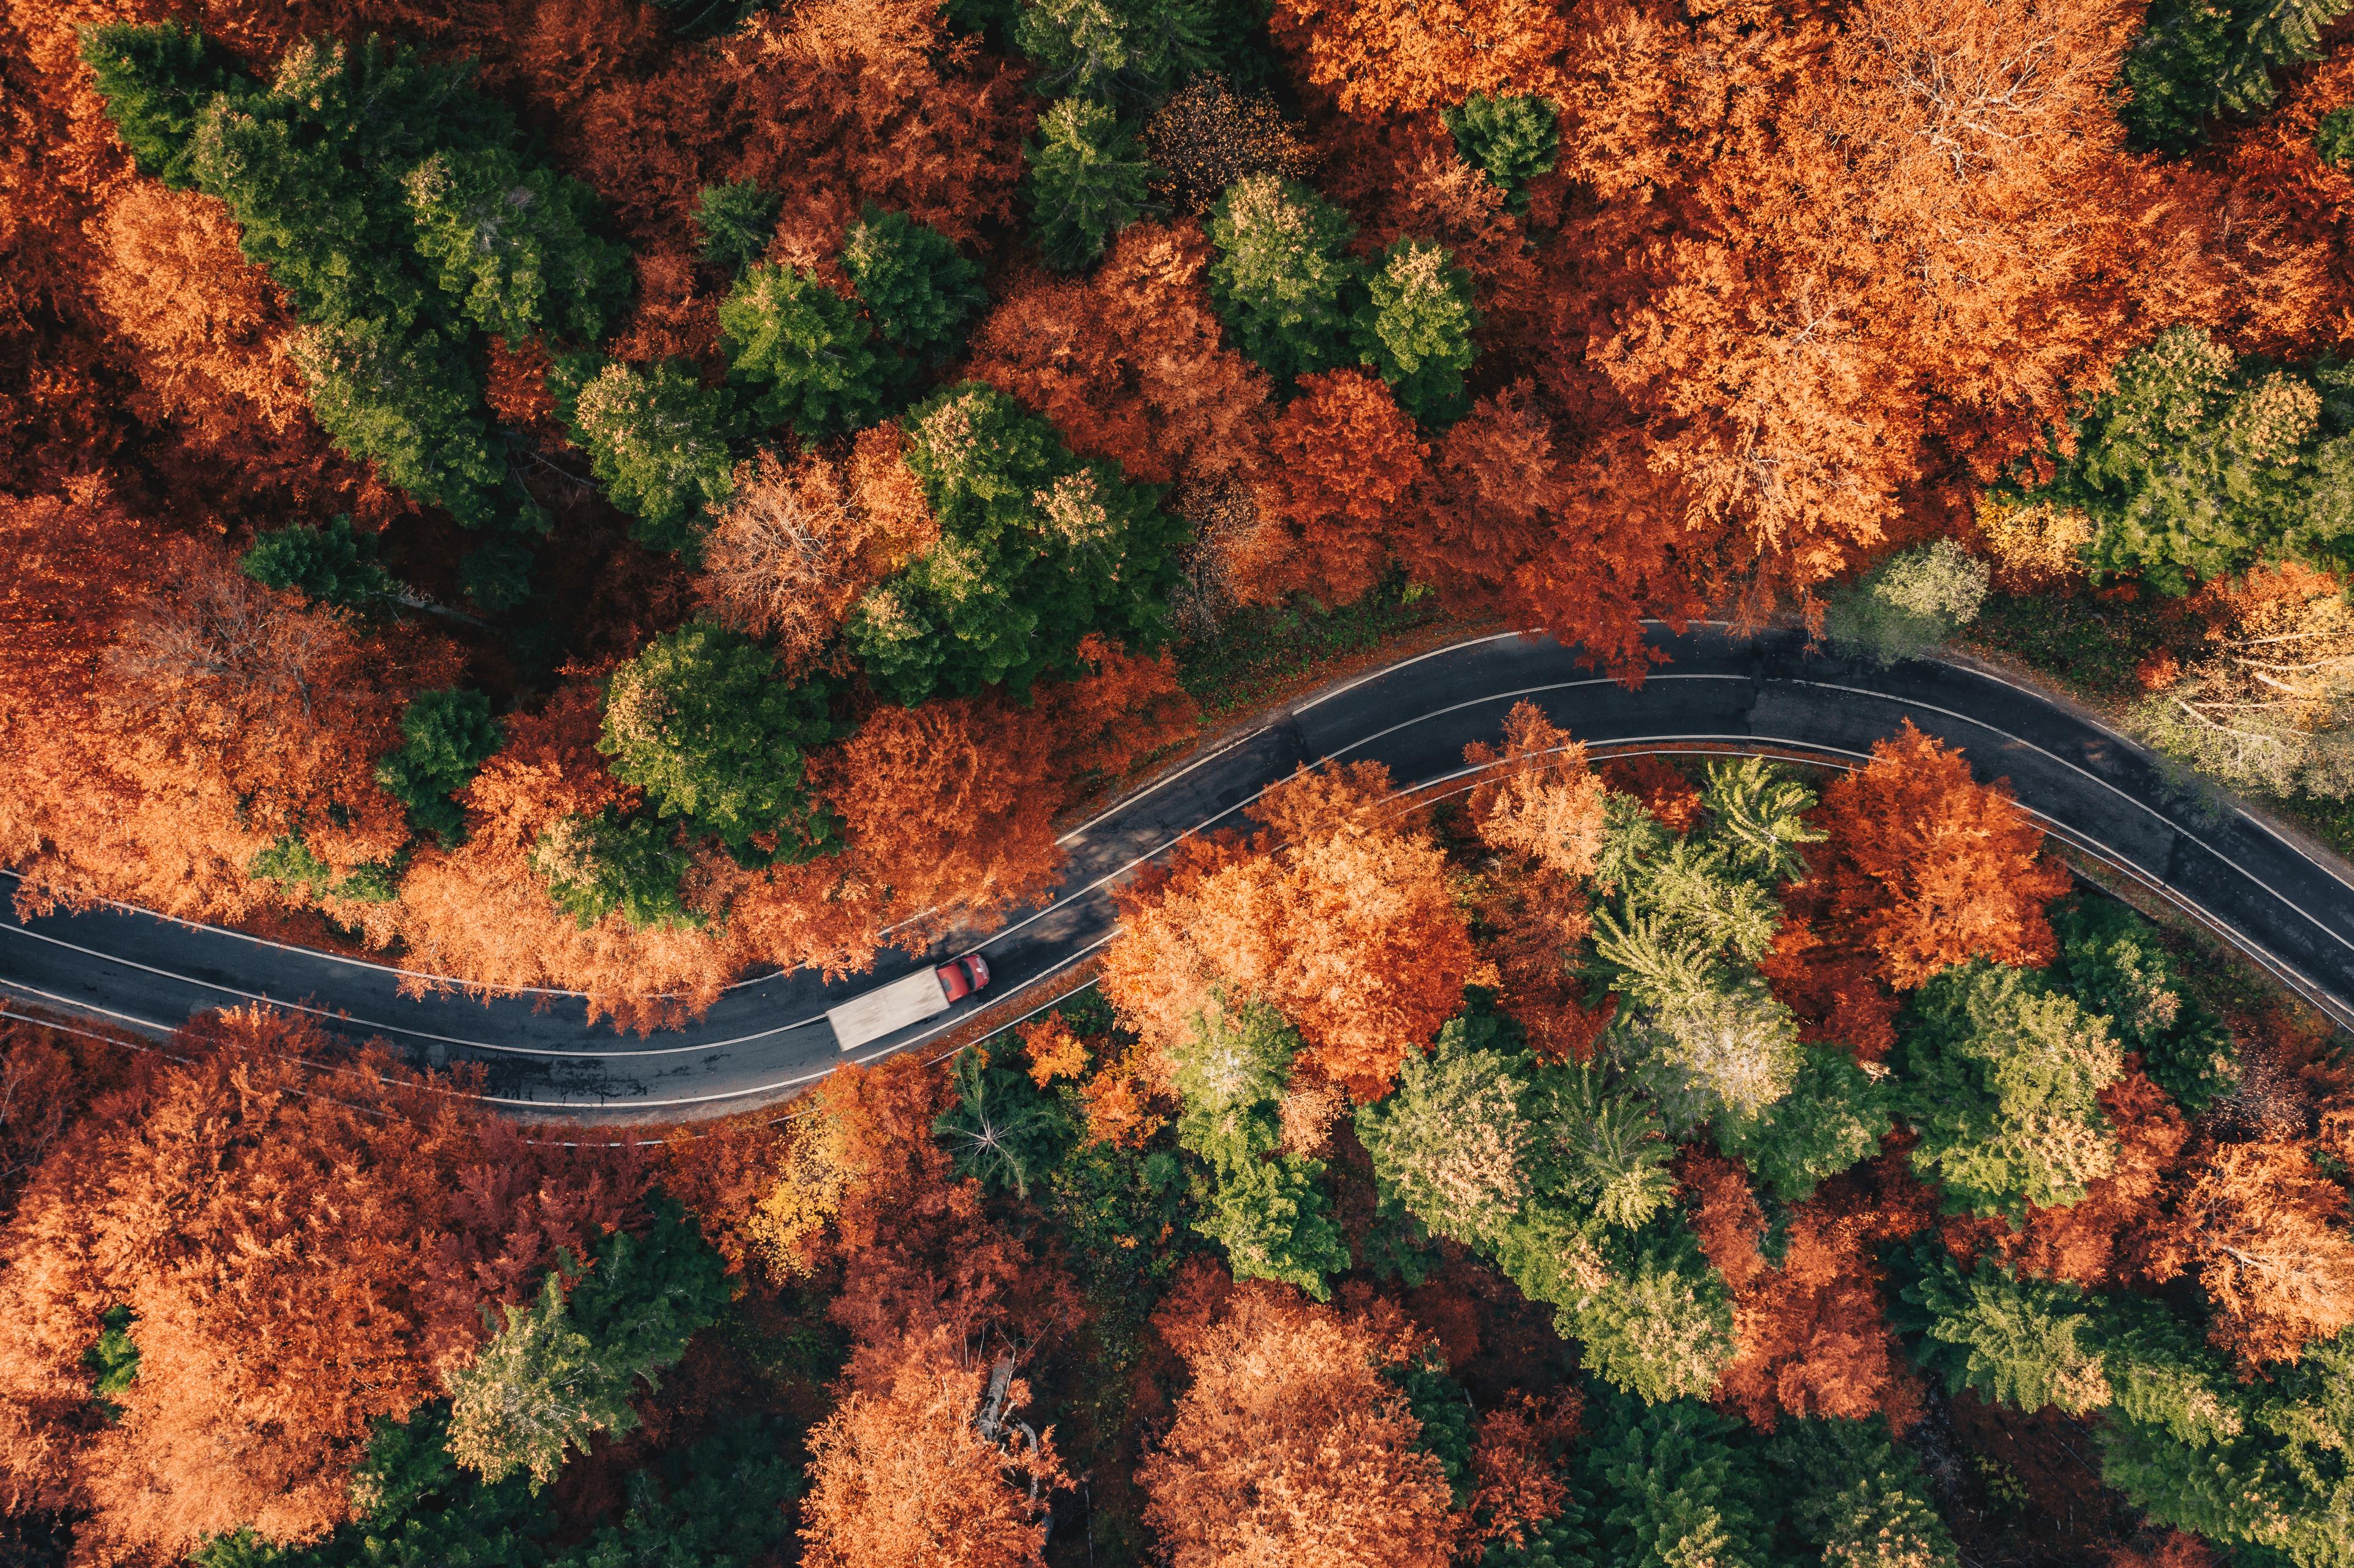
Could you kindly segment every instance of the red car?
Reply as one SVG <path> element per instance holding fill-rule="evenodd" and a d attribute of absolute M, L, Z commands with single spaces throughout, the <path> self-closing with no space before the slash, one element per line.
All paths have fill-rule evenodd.
<path fill-rule="evenodd" d="M 990 982 L 990 970 L 984 959 L 976 952 L 938 968 L 936 971 L 948 1001 L 952 1004 L 985 988 Z"/>

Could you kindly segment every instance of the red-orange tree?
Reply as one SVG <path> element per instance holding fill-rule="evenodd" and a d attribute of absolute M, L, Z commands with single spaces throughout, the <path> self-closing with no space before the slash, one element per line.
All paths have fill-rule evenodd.
<path fill-rule="evenodd" d="M 1048 1496 L 1066 1482 L 1047 1429 L 1033 1443 L 1012 1432 L 1002 1447 L 983 1439 L 976 1426 L 991 1369 L 948 1328 L 917 1329 L 873 1361 L 811 1436 L 810 1493 L 803 1506 L 804 1562 L 813 1568 L 1023 1568 L 1042 1563 Z M 1030 1397 L 1024 1381 L 1011 1383 L 1002 1414 L 1007 1422 L 1018 1420 Z"/>
<path fill-rule="evenodd" d="M 1145 1515 L 1174 1568 L 1220 1568 L 1238 1564 L 1310 1568 L 1444 1568 L 1456 1533 L 1449 1490 L 1437 1461 L 1416 1446 L 1421 1425 L 1380 1370 L 1408 1352 L 1396 1324 L 1345 1316 L 1272 1287 L 1237 1290 L 1227 1316 L 1207 1327 L 1183 1351 L 1193 1385 L 1178 1402 L 1174 1424 L 1137 1476 L 1150 1500 Z"/>
<path fill-rule="evenodd" d="M 1362 762 L 1304 772 L 1267 791 L 1253 810 L 1264 831 L 1246 847 L 1206 848 L 1164 881 L 1148 883 L 1128 899 L 1123 934 L 1106 954 L 1104 991 L 1155 1045 L 1179 1038 L 1215 988 L 1264 998 L 1291 1020 L 1306 1044 L 1299 1065 L 1364 1099 L 1384 1093 L 1408 1052 L 1420 1050 L 1457 1009 L 1474 962 L 1465 917 L 1453 902 L 1443 857 L 1414 814 L 1389 799 L 1386 769 Z"/>

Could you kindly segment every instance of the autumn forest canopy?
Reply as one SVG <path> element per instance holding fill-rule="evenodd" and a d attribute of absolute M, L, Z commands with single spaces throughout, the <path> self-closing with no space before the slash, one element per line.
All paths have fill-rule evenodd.
<path fill-rule="evenodd" d="M 988 926 L 1054 886 L 1077 809 L 1399 628 L 1547 630 L 1636 684 L 1649 621 L 1792 625 L 1838 659 L 1893 662 L 1954 643 L 2048 678 L 2188 765 L 2354 846 L 2354 18 L 2317 0 L 0 0 L 0 866 L 27 912 L 116 901 L 371 956 L 472 988 L 566 987 L 619 1028 L 675 1023 L 757 968 L 864 970 L 883 947 Z M 1305 772 L 1124 887 L 1122 933 L 1077 991 L 939 1065 L 902 1057 L 828 1075 L 794 1110 L 609 1143 L 480 1115 L 477 1087 L 259 1009 L 207 1014 L 157 1050 L 10 1017 L 0 1034 L 0 1558 L 86 1564 L 1252 1568 L 1923 1568 L 1941 1563 L 2354 1566 L 2354 1078 L 2326 1028 L 2192 939 L 2073 878 L 1999 783 L 1909 727 L 1847 773 L 1742 758 L 1604 761 L 1523 706 L 1452 796 L 1416 801 L 1371 765 Z"/>
<path fill-rule="evenodd" d="M 1921 651 L 1971 621 L 2042 628 L 2041 604 L 2130 642 L 2136 726 L 2231 783 L 2326 808 L 2354 791 L 2354 628 L 2337 574 L 2354 563 L 2354 404 L 2343 208 L 2354 114 L 2333 2 L 1828 5 L 1070 0 L 486 0 L 481 5 L 15 0 L 0 25 L 5 172 L 6 637 L 0 669 L 0 848 L 27 908 L 108 898 L 368 948 L 472 985 L 577 988 L 623 1025 L 662 1022 L 755 965 L 864 968 L 884 930 L 995 916 L 1053 883 L 1055 816 L 1185 739 L 1233 667 L 1306 618 L 1434 614 L 1553 630 L 1628 681 L 1645 670 L 1644 618 L 1791 616 L 1872 657 Z M 2080 652 L 2035 645 L 2021 656 L 2081 674 Z"/>
<path fill-rule="evenodd" d="M 1302 772 L 1122 892 L 1124 925 L 1090 983 L 938 1063 L 910 1052 L 835 1070 L 782 1117 L 772 1111 L 624 1139 L 487 1117 L 453 1077 L 333 1044 L 310 1020 L 250 1008 L 207 1015 L 155 1052 L 16 1021 L 0 1027 L 0 1527 L 13 1561 L 215 1568 L 614 1568 L 1303 1565 L 1307 1568 L 1955 1568 L 1977 1563 L 2327 1568 L 2354 1560 L 2354 1234 L 2347 1223 L 2354 1077 L 2327 1026 L 2204 947 L 2072 877 L 2004 788 L 1909 726 L 1848 774 L 1742 758 L 1603 762 L 1525 704 L 1460 791 L 1402 799 L 1377 764 Z"/>

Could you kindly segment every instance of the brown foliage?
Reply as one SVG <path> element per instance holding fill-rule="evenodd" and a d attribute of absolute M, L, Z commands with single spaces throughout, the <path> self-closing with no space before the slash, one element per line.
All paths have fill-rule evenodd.
<path fill-rule="evenodd" d="M 1004 1450 L 983 1440 L 974 1425 L 991 1376 L 988 1361 L 975 1359 L 955 1331 L 937 1326 L 912 1331 L 859 1371 L 832 1413 L 811 1434 L 810 1493 L 803 1505 L 804 1561 L 813 1568 L 1022 1568 L 1044 1563 L 1045 1495 L 1068 1483 L 1053 1448 L 1051 1428 L 1032 1447 L 1015 1435 Z M 1017 1378 L 1011 1385 L 1005 1405 L 1011 1419 L 1030 1402 L 1027 1384 Z"/>
<path fill-rule="evenodd" d="M 1182 1349 L 1193 1380 L 1166 1437 L 1138 1472 L 1150 1500 L 1145 1515 L 1174 1568 L 1245 1564 L 1301 1568 L 1353 1568 L 1372 1562 L 1404 1568 L 1444 1568 L 1454 1537 L 1448 1489 L 1436 1460 L 1414 1446 L 1420 1426 L 1379 1369 L 1399 1358 L 1402 1325 L 1376 1315 L 1348 1315 L 1304 1304 L 1292 1293 L 1248 1287 L 1235 1292 L 1230 1309 Z"/>
<path fill-rule="evenodd" d="M 1419 477 L 1427 450 L 1384 381 L 1362 370 L 1341 369 L 1300 378 L 1301 394 L 1277 417 L 1268 437 L 1268 461 L 1257 493 L 1258 527 L 1228 546 L 1228 581 L 1244 602 L 1274 603 L 1291 591 L 1304 591 L 1328 603 L 1352 603 L 1378 583 L 1387 564 L 1387 535 L 1394 527 L 1394 511 Z"/>
<path fill-rule="evenodd" d="M 1764 1223 L 1738 1165 L 1694 1145 L 1679 1156 L 1677 1170 L 1700 1200 L 1693 1227 L 1703 1249 L 1732 1287 L 1738 1355 L 1721 1378 L 1714 1396 L 1769 1431 L 1782 1412 L 1803 1417 L 1886 1415 L 1900 1431 L 1919 1414 L 1922 1387 L 1882 1312 L 1883 1273 L 1874 1255 L 1880 1245 L 1909 1235 L 1935 1223 L 1936 1196 L 1912 1178 L 1900 1155 L 1886 1155 L 1828 1181 L 1787 1222 L 1786 1251 L 1778 1266 L 1768 1266 L 1756 1245 Z"/>
<path fill-rule="evenodd" d="M 1972 780 L 1965 758 L 1919 732 L 1907 721 L 1898 736 L 1875 743 L 1871 765 L 1834 780 L 1824 791 L 1818 821 L 1830 834 L 1820 870 L 1825 914 L 1841 934 L 1872 954 L 1884 979 L 1900 991 L 1914 989 L 1940 969 L 1975 958 L 2030 966 L 2050 963 L 2057 948 L 2042 907 L 2070 886 L 2065 864 L 2041 856 L 2042 834 L 2017 806 L 2005 781 L 1985 786 Z"/>
<path fill-rule="evenodd" d="M 1445 0 L 1437 5 L 1385 0 L 1350 4 L 1338 0 L 1278 0 L 1270 26 L 1276 40 L 1297 58 L 1308 82 L 1331 93 L 1342 111 L 1363 116 L 1456 106 L 1472 92 L 1561 94 L 1558 58 L 1569 40 L 1562 11 L 1539 0 Z"/>
<path fill-rule="evenodd" d="M 2085 1196 L 2075 1204 L 2057 1209 L 2031 1209 L 2023 1230 L 2004 1243 L 2009 1260 L 2022 1272 L 2098 1288 L 2126 1287 L 2145 1278 L 2153 1230 L 2164 1224 L 2159 1213 L 2167 1185 L 2178 1173 L 2191 1132 L 2169 1098 L 2142 1074 L 2136 1072 L 2117 1079 L 2100 1091 L 2100 1102 L 2116 1129 L 2119 1141 L 2117 1161 L 2109 1174 L 2087 1183 Z"/>
<path fill-rule="evenodd" d="M 1354 764 L 1303 772 L 1267 791 L 1252 810 L 1264 828 L 1247 853 L 1208 850 L 1182 862 L 1167 881 L 1139 885 L 1124 895 L 1124 931 L 1107 951 L 1103 991 L 1154 1046 L 1176 1040 L 1217 985 L 1266 999 L 1293 1022 L 1305 1043 L 1299 1065 L 1347 1089 L 1362 1102 L 1385 1092 L 1408 1051 L 1421 1050 L 1457 1006 L 1474 963 L 1468 931 L 1448 888 L 1444 860 L 1416 822 L 1385 800 L 1389 779 L 1378 764 Z"/>
<path fill-rule="evenodd" d="M 1034 274 L 1021 279 L 972 334 L 970 373 L 1047 418 L 1078 455 L 1116 461 L 1133 480 L 1156 483 L 1214 480 L 1256 471 L 1267 415 L 1268 386 L 1265 375 L 1221 341 L 1221 325 L 1210 303 L 1204 279 L 1211 249 L 1197 226 L 1139 223 L 1120 232 L 1097 273 L 1082 282 Z"/>
<path fill-rule="evenodd" d="M 567 1168 L 564 1153 L 528 1151 L 509 1133 L 485 1142 L 454 1099 L 377 1054 L 329 1079 L 302 1065 L 334 1050 L 310 1022 L 253 1010 L 207 1016 L 175 1039 L 176 1062 L 101 1104 L 40 1167 L 5 1234 L 0 1288 L 14 1331 L 0 1354 L 0 1402 L 44 1419 L 70 1452 L 51 1455 L 46 1499 L 94 1509 L 93 1536 L 122 1548 L 182 1552 L 202 1536 L 249 1525 L 275 1540 L 314 1536 L 346 1514 L 345 1473 L 377 1415 L 399 1415 L 432 1391 L 436 1359 L 479 1342 L 482 1295 L 516 1296 L 561 1245 L 580 1246 L 633 1208 L 640 1187 L 627 1169 Z M 105 1308 L 131 1307 L 142 1363 L 117 1425 L 90 1424 L 82 1355 Z"/>
<path fill-rule="evenodd" d="M 1479 742 L 1466 748 L 1465 762 L 1477 766 L 1494 765 L 1468 800 L 1468 807 L 1484 842 L 1500 851 L 1528 856 L 1557 876 L 1580 880 L 1591 871 L 1602 842 L 1605 787 L 1588 768 L 1584 745 L 1571 741 L 1568 731 L 1553 725 L 1533 703 L 1522 700 L 1509 712 L 1504 725 L 1505 747 L 1501 754 Z"/>
<path fill-rule="evenodd" d="M 787 671 L 805 669 L 824 650 L 859 598 L 938 539 L 939 530 L 903 456 L 904 436 L 888 424 L 860 433 L 846 462 L 837 465 L 812 450 L 789 466 L 768 450 L 737 467 L 733 493 L 716 517 L 704 550 L 698 596 L 718 619 L 755 637 L 772 640 Z"/>
<path fill-rule="evenodd" d="M 2215 1313 L 2210 1338 L 2252 1371 L 2268 1362 L 2296 1361 L 2306 1342 L 2335 1334 L 2354 1319 L 2354 1240 L 2346 1232 L 2346 1190 L 2315 1171 L 2306 1150 L 2292 1144 L 2224 1144 L 2200 1163 L 2199 1175 L 2177 1201 L 2170 1224 L 2157 1242 L 2149 1271 L 2159 1281 L 2194 1272 Z"/>

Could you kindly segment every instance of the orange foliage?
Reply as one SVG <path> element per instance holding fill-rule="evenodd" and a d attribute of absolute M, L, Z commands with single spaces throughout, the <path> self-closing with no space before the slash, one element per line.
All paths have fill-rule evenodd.
<path fill-rule="evenodd" d="M 1420 1429 L 1400 1393 L 1379 1374 L 1401 1355 L 1399 1323 L 1308 1306 L 1289 1292 L 1247 1287 L 1235 1292 L 1230 1310 L 1182 1349 L 1193 1379 L 1165 1439 L 1138 1469 L 1138 1481 L 1150 1499 L 1144 1515 L 1174 1568 L 1207 1568 L 1237 1563 L 1288 1564 L 1296 1568 L 1355 1568 L 1370 1563 L 1405 1568 L 1445 1568 L 1454 1536 L 1448 1488 L 1436 1460 L 1414 1446 Z"/>
<path fill-rule="evenodd" d="M 1918 1415 L 1922 1391 L 1919 1382 L 1882 1312 L 1883 1272 L 1874 1255 L 1882 1244 L 1913 1234 L 1935 1221 L 1936 1195 L 1913 1179 L 1899 1154 L 1882 1157 L 1834 1178 L 1790 1213 L 1781 1263 L 1769 1266 L 1757 1247 L 1764 1222 L 1739 1166 L 1697 1145 L 1680 1154 L 1676 1170 L 1700 1200 L 1692 1225 L 1703 1250 L 1732 1287 L 1738 1355 L 1721 1378 L 1714 1396 L 1768 1431 L 1784 1412 L 1802 1417 L 1886 1415 L 1900 1431 Z"/>
<path fill-rule="evenodd" d="M 1198 709 L 1180 683 L 1176 660 L 1166 651 L 1150 657 L 1130 653 L 1097 633 L 1080 641 L 1076 652 L 1088 673 L 1070 680 L 1042 683 L 1032 694 L 1054 744 L 1052 768 L 1072 792 L 1082 790 L 1099 781 L 1115 781 L 1163 748 L 1196 734 Z"/>
<path fill-rule="evenodd" d="M 1260 525 L 1229 547 L 1228 571 L 1237 597 L 1247 602 L 1277 603 L 1288 593 L 1303 590 L 1329 603 L 1352 603 L 1377 585 L 1386 566 L 1386 535 L 1394 525 L 1393 512 L 1420 475 L 1427 450 L 1384 381 L 1362 370 L 1342 369 L 1300 378 L 1301 394 L 1277 417 L 1270 433 L 1268 463 L 1257 493 Z"/>
<path fill-rule="evenodd" d="M 1977 957 L 2029 967 L 2049 963 L 2057 948 L 2042 907 L 2071 885 L 2064 863 L 2041 856 L 2042 832 L 2020 811 L 2004 781 L 1984 786 L 1972 780 L 1965 758 L 1914 729 L 1908 719 L 1898 736 L 1875 743 L 1871 765 L 1834 780 L 1824 791 L 1818 821 L 1830 834 L 1820 875 L 1824 912 L 1836 927 L 1873 955 L 1882 976 L 1900 991 L 1915 988 L 1941 969 Z"/>
<path fill-rule="evenodd" d="M 1294 1022 L 1305 1044 L 1299 1065 L 1366 1100 L 1386 1092 L 1407 1052 L 1422 1049 L 1459 1002 L 1474 965 L 1468 930 L 1448 887 L 1444 859 L 1417 822 L 1389 802 L 1387 772 L 1377 764 L 1360 763 L 1307 771 L 1267 791 L 1252 810 L 1264 828 L 1246 853 L 1208 851 L 1182 864 L 1168 880 L 1125 894 L 1123 935 L 1106 951 L 1104 993 L 1155 1046 L 1177 1038 L 1215 986 L 1265 998 Z"/>
<path fill-rule="evenodd" d="M 2100 1091 L 2099 1101 L 2117 1130 L 2120 1152 L 2110 1174 L 2087 1183 L 2085 1196 L 2073 1206 L 2030 1210 L 2024 1229 L 2001 1243 L 2011 1264 L 2021 1272 L 2097 1288 L 2123 1287 L 2141 1281 L 2168 1181 L 2177 1174 L 2190 1131 L 2168 1097 L 2138 1071 L 2121 1077 Z"/>
<path fill-rule="evenodd" d="M 903 456 L 904 437 L 895 424 L 861 431 L 847 461 L 838 466 L 814 451 L 803 453 L 790 468 L 770 450 L 737 466 L 732 495 L 718 514 L 704 550 L 698 596 L 718 619 L 751 635 L 773 641 L 781 663 L 790 672 L 806 668 L 823 652 L 859 598 L 938 539 L 938 528 Z"/>
<path fill-rule="evenodd" d="M 310 1022 L 249 1010 L 207 1016 L 176 1037 L 177 1062 L 102 1104 L 37 1172 L 5 1235 L 0 1292 L 12 1330 L 0 1352 L 0 1406 L 46 1420 L 55 1444 L 48 1503 L 93 1509 L 92 1535 L 119 1548 L 182 1553 L 203 1536 L 249 1525 L 276 1540 L 312 1537 L 346 1515 L 345 1474 L 377 1416 L 400 1414 L 435 1391 L 435 1359 L 479 1342 L 483 1296 L 515 1297 L 549 1265 L 554 1245 L 581 1246 L 636 1201 L 626 1170 L 580 1185 L 557 1170 L 562 1155 L 527 1155 L 510 1134 L 485 1144 L 456 1102 L 380 1054 L 363 1057 L 326 1092 L 302 1059 L 331 1054 L 331 1044 Z M 83 1422 L 90 1376 L 80 1362 L 102 1311 L 119 1303 L 132 1308 L 141 1367 L 113 1425 Z"/>
<path fill-rule="evenodd" d="M 1087 1044 L 1075 1033 L 1058 1013 L 1018 1026 L 1015 1033 L 1028 1059 L 1028 1073 L 1041 1089 L 1059 1079 L 1082 1077 L 1088 1071 L 1089 1054 Z"/>
<path fill-rule="evenodd" d="M 1120 232 L 1096 274 L 1083 281 L 1024 276 L 974 332 L 970 372 L 1047 418 L 1077 454 L 1117 461 L 1133 480 L 1158 483 L 1223 479 L 1255 471 L 1259 462 L 1269 397 L 1267 376 L 1223 342 L 1204 280 L 1211 249 L 1197 227 L 1139 223 Z"/>
<path fill-rule="evenodd" d="M 1568 1487 L 1548 1459 L 1547 1449 L 1576 1436 L 1582 1406 L 1575 1390 L 1563 1389 L 1543 1404 L 1523 1393 L 1517 1401 L 1485 1411 L 1479 1419 L 1470 1462 L 1473 1493 L 1464 1514 L 1478 1521 L 1476 1539 L 1520 1545 L 1530 1529 L 1558 1516 L 1568 1499 Z"/>
<path fill-rule="evenodd" d="M 911 1333 L 894 1345 L 890 1357 L 865 1365 L 831 1414 L 811 1433 L 810 1492 L 802 1507 L 803 1562 L 814 1568 L 928 1568 L 949 1563 L 963 1568 L 1021 1568 L 1043 1563 L 1046 1494 L 1069 1484 L 1054 1452 L 1049 1428 L 1033 1447 L 1016 1434 L 1002 1449 L 982 1439 L 975 1424 L 991 1372 L 951 1330 L 938 1327 Z M 1018 1378 L 1010 1386 L 1004 1409 L 1010 1421 L 1030 1402 L 1027 1384 Z"/>
<path fill-rule="evenodd" d="M 1492 848 L 1528 856 L 1556 875 L 1575 880 L 1588 874 L 1601 848 L 1606 789 L 1588 768 L 1585 746 L 1571 741 L 1568 731 L 1553 724 L 1532 702 L 1517 702 L 1504 721 L 1505 747 L 1501 755 L 1481 742 L 1466 747 L 1465 761 L 1475 766 L 1495 765 L 1469 799 L 1468 807 L 1483 841 Z"/>
<path fill-rule="evenodd" d="M 1568 28 L 1561 9 L 1542 0 L 1441 0 L 1437 5 L 1406 0 L 1278 0 L 1270 26 L 1276 39 L 1297 57 L 1308 81 L 1329 91 L 1346 113 L 1370 115 L 1453 107 L 1473 92 L 1561 94 L 1558 58 L 1568 43 Z"/>
<path fill-rule="evenodd" d="M 2155 1246 L 2149 1272 L 2159 1281 L 2194 1271 L 2215 1313 L 2210 1338 L 2252 1371 L 2268 1362 L 2297 1361 L 2304 1344 L 2354 1324 L 2354 1239 L 2346 1231 L 2347 1194 L 2343 1187 L 2316 1172 L 2306 1149 L 2293 1145 L 2266 1142 L 2222 1145 L 2200 1163 L 2200 1173 L 2177 1202 L 2171 1222 Z"/>

